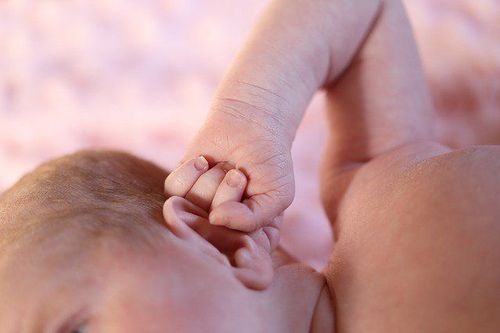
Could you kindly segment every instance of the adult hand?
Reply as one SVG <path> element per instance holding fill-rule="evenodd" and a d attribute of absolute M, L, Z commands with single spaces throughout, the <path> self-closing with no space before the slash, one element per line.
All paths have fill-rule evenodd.
<path fill-rule="evenodd" d="M 224 203 L 210 212 L 210 223 L 244 231 L 252 231 L 270 223 L 290 205 L 294 196 L 294 177 L 290 150 L 298 126 L 313 94 L 322 87 L 334 81 L 349 64 L 368 31 L 380 5 L 380 1 L 352 0 L 320 0 L 316 1 L 302 0 L 274 0 L 264 12 L 261 19 L 220 85 L 206 122 L 191 143 L 182 161 L 204 155 L 212 165 L 221 162 L 228 162 L 245 173 L 249 180 L 243 201 Z M 166 195 L 177 195 L 168 191 Z M 171 182 L 173 175 L 166 180 Z"/>

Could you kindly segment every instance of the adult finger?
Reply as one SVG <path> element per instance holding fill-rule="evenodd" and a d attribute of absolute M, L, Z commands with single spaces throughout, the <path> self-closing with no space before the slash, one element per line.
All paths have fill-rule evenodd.
<path fill-rule="evenodd" d="M 212 204 L 212 208 L 214 208 L 225 202 L 231 201 L 236 202 L 241 201 L 243 195 L 247 184 L 247 178 L 241 171 L 236 169 L 231 169 L 225 176 L 223 180 L 220 184 L 214 197 Z"/>
<path fill-rule="evenodd" d="M 203 174 L 198 179 L 186 195 L 186 199 L 190 201 L 199 207 L 205 210 L 209 209 L 215 196 L 219 186 L 223 180 L 226 175 L 226 172 L 232 168 L 228 163 L 223 162 L 218 164 Z"/>
<path fill-rule="evenodd" d="M 208 162 L 203 156 L 199 156 L 199 157 L 189 160 L 180 165 L 179 167 L 169 174 L 165 181 L 164 187 L 165 193 L 167 197 L 174 196 L 184 197 L 189 191 L 201 175 L 208 170 L 209 166 Z"/>
<path fill-rule="evenodd" d="M 227 202 L 223 203 L 212 210 L 209 216 L 209 220 L 211 224 L 218 225 L 245 232 L 252 232 L 273 222 L 283 211 L 289 204 L 288 199 L 286 202 L 275 192 L 263 194 L 258 194 L 246 199 L 242 202 Z"/>

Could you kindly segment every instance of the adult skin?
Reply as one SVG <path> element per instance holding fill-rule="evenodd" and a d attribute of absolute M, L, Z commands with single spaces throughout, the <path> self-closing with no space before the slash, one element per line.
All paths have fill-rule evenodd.
<path fill-rule="evenodd" d="M 216 92 L 213 104 L 205 123 L 191 143 L 185 155 L 184 161 L 202 155 L 206 157 L 212 165 L 218 162 L 229 162 L 245 172 L 249 179 L 246 194 L 247 199 L 240 203 L 229 203 L 211 211 L 210 222 L 219 225 L 226 225 L 242 231 L 253 231 L 271 222 L 290 205 L 294 196 L 294 186 L 293 169 L 290 149 L 298 126 L 313 94 L 322 86 L 332 82 L 349 64 L 367 33 L 380 5 L 380 1 L 320 0 L 316 1 L 300 0 L 289 1 L 277 0 L 270 3 L 245 45 L 231 66 Z M 167 194 L 178 195 L 175 191 Z"/>

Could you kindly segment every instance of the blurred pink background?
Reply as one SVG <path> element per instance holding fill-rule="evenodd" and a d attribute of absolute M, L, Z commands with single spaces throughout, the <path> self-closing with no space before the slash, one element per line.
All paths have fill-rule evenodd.
<path fill-rule="evenodd" d="M 257 15 L 267 1 L 257 0 L 157 0 L 135 1 L 131 0 L 57 1 L 4 0 L 0 5 L 0 191 L 11 185 L 23 174 L 44 160 L 83 148 L 95 147 L 123 149 L 152 160 L 169 169 L 177 163 L 189 139 L 200 125 L 208 109 L 213 91 Z M 437 109 L 435 126 L 439 140 L 454 146 L 500 142 L 500 2 L 496 0 L 406 0 Z M 331 236 L 318 199 L 317 172 L 325 131 L 320 99 L 316 98 L 300 130 L 294 149 L 298 196 L 289 211 L 283 237 L 284 246 L 294 243 L 315 244 L 299 254 L 318 268 L 324 263 L 325 256 L 331 249 Z"/>

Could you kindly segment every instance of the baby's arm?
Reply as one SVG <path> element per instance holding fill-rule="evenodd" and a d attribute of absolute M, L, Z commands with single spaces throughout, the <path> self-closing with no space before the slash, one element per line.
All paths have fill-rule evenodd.
<path fill-rule="evenodd" d="M 325 207 L 334 226 L 337 240 L 331 263 L 326 272 L 330 287 L 335 291 L 337 328 L 340 332 L 496 332 L 499 326 L 500 296 L 497 289 L 500 284 L 500 231 L 498 198 L 500 186 L 500 149 L 493 147 L 452 152 L 447 148 L 432 142 L 430 113 L 431 107 L 407 19 L 399 1 L 387 0 L 379 18 L 356 60 L 338 83 L 329 93 L 329 114 L 331 118 L 331 135 L 322 184 Z"/>
<path fill-rule="evenodd" d="M 322 168 L 321 183 L 322 197 L 331 221 L 334 222 L 337 207 L 352 177 L 359 169 L 375 159 L 385 154 L 404 147 L 407 154 L 411 151 L 422 159 L 449 151 L 448 149 L 435 143 L 432 131 L 432 103 L 424 77 L 416 45 L 406 13 L 401 0 L 385 0 L 381 12 L 350 67 L 336 83 L 327 90 L 327 104 L 330 132 Z M 401 156 L 395 153 L 391 156 Z"/>

